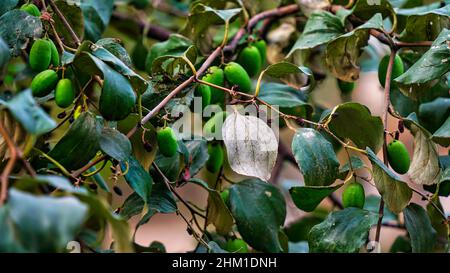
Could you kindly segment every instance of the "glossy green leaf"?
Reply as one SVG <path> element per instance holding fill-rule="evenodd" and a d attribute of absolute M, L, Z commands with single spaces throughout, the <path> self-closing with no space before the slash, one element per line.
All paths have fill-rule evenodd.
<path fill-rule="evenodd" d="M 128 67 L 132 67 L 132 64 L 131 57 L 123 46 L 122 41 L 116 38 L 105 38 L 98 40 L 95 44 L 102 47 L 108 51 L 116 57 L 121 61 Z"/>
<path fill-rule="evenodd" d="M 334 76 L 343 81 L 351 82 L 356 81 L 359 77 L 360 70 L 359 63 L 359 58 L 362 53 L 362 48 L 367 46 L 370 35 L 369 33 L 370 29 L 383 29 L 382 18 L 381 14 L 375 14 L 369 21 L 349 32 L 340 36 L 329 43 L 328 43 L 326 51 L 326 62 L 330 70 Z"/>
<path fill-rule="evenodd" d="M 277 188 L 272 185 L 257 179 L 250 179 L 239 182 L 230 187 L 230 199 L 231 211 L 236 221 L 237 227 L 244 240 L 255 249 L 267 252 L 281 252 L 281 246 L 278 237 L 278 233 L 280 226 L 284 223 L 286 215 L 286 204 L 283 196 Z"/>
<path fill-rule="evenodd" d="M 288 236 L 290 242 L 303 242 L 308 240 L 308 236 L 310 231 L 312 227 L 320 223 L 325 219 L 326 215 L 324 217 L 320 217 L 315 215 L 310 215 L 312 216 L 306 216 L 299 219 L 294 222 L 289 224 L 288 226 L 283 229 L 285 234 Z"/>
<path fill-rule="evenodd" d="M 128 171 L 125 175 L 125 179 L 132 189 L 136 191 L 136 192 L 146 203 L 150 202 L 153 183 L 153 179 L 149 174 L 136 159 L 132 156 L 128 156 L 127 159 L 121 162 L 121 166 L 122 170 L 126 170 L 128 167 Z"/>
<path fill-rule="evenodd" d="M 412 203 L 403 210 L 406 228 L 410 236 L 411 240 L 412 251 L 416 253 L 422 253 L 431 252 L 436 242 L 437 235 L 436 230 L 432 227 L 431 222 L 428 216 L 426 211 L 420 206 L 414 203 Z"/>
<path fill-rule="evenodd" d="M 40 38 L 43 32 L 43 27 L 40 19 L 25 12 L 20 10 L 15 9 L 8 12 L 4 14 L 0 17 L 0 36 L 4 40 L 11 50 L 11 56 L 18 56 L 21 54 L 21 50 L 26 48 L 28 43 L 35 39 Z"/>
<path fill-rule="evenodd" d="M 381 162 L 370 148 L 366 149 L 369 158 L 372 163 L 373 173 L 375 185 L 378 191 L 381 195 L 388 208 L 394 213 L 399 214 L 408 204 L 411 199 L 412 195 L 412 191 L 405 182 L 401 181 L 401 179 L 382 162 Z"/>
<path fill-rule="evenodd" d="M 436 143 L 440 144 L 442 146 L 448 147 L 450 144 L 450 117 L 448 117 L 444 124 L 432 135 L 432 140 Z"/>
<path fill-rule="evenodd" d="M 358 148 L 363 149 L 369 147 L 376 152 L 380 150 L 383 144 L 384 127 L 380 117 L 372 116 L 370 110 L 365 106 L 359 103 L 349 102 L 337 106 L 335 113 L 336 115 L 332 117 L 331 121 L 329 124 L 329 128 L 334 134 L 342 139 L 350 139 Z"/>
<path fill-rule="evenodd" d="M 100 148 L 99 145 L 99 141 L 101 133 L 101 126 L 95 116 L 89 112 L 85 112 L 80 115 L 78 119 L 74 122 L 66 133 L 50 152 L 49 155 L 69 170 L 74 170 L 82 167 L 88 163 L 96 154 Z"/>
<path fill-rule="evenodd" d="M 87 206 L 82 203 L 73 197 L 65 197 L 59 198 L 43 196 L 36 196 L 13 189 L 9 191 L 8 207 L 11 220 L 15 228 L 16 236 L 16 243 L 21 244 L 26 252 L 59 252 L 63 251 L 68 243 L 74 239 L 86 217 L 88 211 Z"/>
<path fill-rule="evenodd" d="M 371 227 L 377 223 L 378 215 L 368 211 L 351 207 L 343 210 L 330 213 L 328 217 L 321 223 L 313 227 L 310 232 L 308 241 L 310 250 L 312 252 L 354 253 L 359 251 L 366 241 Z"/>
<path fill-rule="evenodd" d="M 37 135 L 41 135 L 46 133 L 50 131 L 55 128 L 57 124 L 37 103 L 33 97 L 30 90 L 25 90 L 18 94 L 10 100 L 4 104 L 8 109 L 16 120 L 19 121 L 23 128 L 31 134 Z"/>
<path fill-rule="evenodd" d="M 164 175 L 172 182 L 177 180 L 181 171 L 181 166 L 180 157 L 178 153 L 175 156 L 171 157 L 166 157 L 161 154 L 158 154 L 154 162 L 159 168 Z M 152 177 L 158 176 L 157 172 L 155 171 L 153 165 L 150 170 Z"/>
<path fill-rule="evenodd" d="M 292 187 L 289 191 L 292 199 L 294 203 L 298 208 L 307 212 L 310 212 L 316 209 L 316 208 L 321 202 L 324 199 L 341 187 L 344 184 L 338 184 L 340 185 L 323 187 L 314 186 Z"/>
<path fill-rule="evenodd" d="M 317 11 L 312 13 L 309 17 L 304 29 L 302 33 L 290 51 L 288 55 L 289 56 L 297 50 L 310 49 L 320 45 L 325 44 L 342 35 L 345 31 L 344 26 L 339 17 L 327 11 Z"/>
<path fill-rule="evenodd" d="M 418 115 L 421 125 L 431 133 L 434 132 L 442 126 L 448 117 L 450 117 L 450 98 L 440 97 L 430 102 L 422 103 L 420 106 Z"/>
<path fill-rule="evenodd" d="M 370 195 L 366 197 L 364 205 L 364 209 L 374 213 L 378 213 L 381 199 L 380 196 L 376 195 Z M 398 221 L 398 216 L 392 212 L 391 212 L 387 206 L 384 206 L 384 209 L 382 223 L 385 223 Z"/>
<path fill-rule="evenodd" d="M 130 142 L 128 138 L 123 134 L 116 129 L 108 128 L 103 128 L 101 134 L 99 141 L 100 149 L 106 154 L 119 161 L 125 161 L 130 155 L 132 151 L 132 147 Z"/>
<path fill-rule="evenodd" d="M 339 162 L 334 151 L 332 146 L 320 133 L 313 129 L 305 128 L 297 130 L 292 142 L 292 150 L 295 158 L 299 166 L 304 178 L 305 185 L 310 186 L 327 186 L 333 183 L 338 178 Z"/>
<path fill-rule="evenodd" d="M 367 0 L 357 0 L 353 6 L 352 10 L 352 14 L 364 20 L 368 20 L 372 18 L 375 14 L 381 14 L 383 18 L 390 17 L 394 14 L 394 10 L 389 0 L 379 0 L 375 1 Z"/>
<path fill-rule="evenodd" d="M 106 0 L 98 0 L 94 1 L 88 0 L 81 0 L 81 3 L 80 7 L 82 11 L 84 18 L 84 26 L 85 30 L 86 38 L 93 41 L 96 41 L 101 38 L 103 32 L 106 28 L 110 20 L 113 11 L 114 5 L 114 1 Z"/>
<path fill-rule="evenodd" d="M 183 142 L 188 150 L 187 159 L 185 155 L 185 162 L 188 167 L 189 165 L 189 171 L 191 176 L 195 176 L 205 164 L 209 157 L 207 143 L 207 141 L 203 138 L 199 139 L 187 140 Z"/>
<path fill-rule="evenodd" d="M 79 5 L 75 5 L 73 2 L 67 1 L 55 1 L 55 3 L 61 13 L 62 13 L 69 24 L 79 38 L 79 39 L 83 40 L 84 34 L 84 20 L 82 12 Z M 72 46 L 76 48 L 77 45 L 70 32 L 65 26 L 62 21 L 60 17 L 54 12 L 52 18 L 55 22 L 54 26 L 58 34 L 64 41 L 66 45 Z"/>
<path fill-rule="evenodd" d="M 285 78 L 292 75 L 301 74 L 305 76 L 309 79 L 309 85 L 301 88 L 300 92 L 303 91 L 305 92 L 312 88 L 314 84 L 314 79 L 312 71 L 308 67 L 295 65 L 295 64 L 283 61 L 278 63 L 272 64 L 266 68 L 260 73 L 277 79 Z"/>

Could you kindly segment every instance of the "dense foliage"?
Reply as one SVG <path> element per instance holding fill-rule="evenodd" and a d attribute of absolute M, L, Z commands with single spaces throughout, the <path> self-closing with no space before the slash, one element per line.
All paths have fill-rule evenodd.
<path fill-rule="evenodd" d="M 446 1 L 404 0 L 299 1 L 281 0 L 177 0 L 157 1 L 135 0 L 37 0 L 33 1 L 3 0 L 0 9 L 0 171 L 0 252 L 67 252 L 77 243 L 82 252 L 165 252 L 165 246 L 158 242 L 143 246 L 135 242 L 134 233 L 158 214 L 175 213 L 186 222 L 188 233 L 199 242 L 194 252 L 345 252 L 378 251 L 384 225 L 406 230 L 389 249 L 393 252 L 449 252 L 449 221 L 440 201 L 450 195 L 450 156 L 447 152 L 450 144 L 450 4 Z M 377 71 L 380 85 L 363 92 L 384 92 L 384 111 L 381 117 L 373 115 L 367 106 L 349 100 L 362 71 Z M 343 103 L 328 109 L 315 100 L 314 91 L 330 78 L 341 91 Z M 303 182 L 287 188 L 278 179 L 284 162 L 289 162 L 300 170 Z M 208 194 L 207 207 L 189 202 L 178 191 L 189 184 Z M 309 214 L 286 225 L 288 203 Z M 412 155 L 398 137 L 410 131 L 414 139 L 414 151 Z M 294 132 L 291 144 L 278 139 L 278 129 Z M 381 197 L 366 194 L 364 189 L 375 186 Z M 398 120 L 398 128 L 388 128 L 388 120 Z M 138 217 L 138 224 L 131 230 L 129 219 Z M 332 206 L 319 206 L 325 198 L 331 200 Z M 243 109 L 255 109 L 253 115 L 245 115 Z M 411 199 L 416 195 L 425 202 L 418 204 Z M 190 130 L 191 125 L 201 130 Z"/>

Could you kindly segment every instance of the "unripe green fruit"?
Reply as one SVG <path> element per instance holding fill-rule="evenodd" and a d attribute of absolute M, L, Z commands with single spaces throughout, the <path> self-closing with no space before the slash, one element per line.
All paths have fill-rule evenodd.
<path fill-rule="evenodd" d="M 226 190 L 223 190 L 220 194 L 222 200 L 228 207 L 229 205 L 229 189 L 224 189 Z"/>
<path fill-rule="evenodd" d="M 364 188 L 360 183 L 354 182 L 348 185 L 344 190 L 342 194 L 342 200 L 344 208 L 352 207 L 361 208 L 361 210 L 364 206 L 365 200 L 365 193 Z"/>
<path fill-rule="evenodd" d="M 206 169 L 212 173 L 217 173 L 221 168 L 223 164 L 224 158 L 224 153 L 223 149 L 221 145 L 217 143 L 213 143 L 208 145 L 208 151 L 209 157 L 207 162 L 206 163 Z"/>
<path fill-rule="evenodd" d="M 62 108 L 65 108 L 71 105 L 75 97 L 75 94 L 72 82 L 70 79 L 61 79 L 58 83 L 56 87 L 55 94 L 55 101 L 58 106 Z"/>
<path fill-rule="evenodd" d="M 237 61 L 246 71 L 250 77 L 252 77 L 258 74 L 261 68 L 261 66 L 262 62 L 260 53 L 257 47 L 253 46 L 249 46 L 245 48 L 244 48 L 239 55 Z"/>
<path fill-rule="evenodd" d="M 178 143 L 174 132 L 171 127 L 166 127 L 166 128 L 159 130 L 157 134 L 157 143 L 158 141 L 159 150 L 163 155 L 167 157 L 171 157 L 175 155 L 177 152 L 178 147 Z"/>
<path fill-rule="evenodd" d="M 48 40 L 49 44 L 50 44 L 51 52 L 51 63 L 54 67 L 58 67 L 60 63 L 60 60 L 59 53 L 55 45 L 52 40 Z"/>
<path fill-rule="evenodd" d="M 224 79 L 225 81 L 224 71 L 220 68 L 216 66 L 213 66 L 208 69 L 207 74 L 201 79 L 204 81 L 220 86 L 224 86 Z M 225 92 L 222 90 L 212 87 L 210 87 L 211 95 L 211 99 L 210 103 L 213 104 L 224 104 L 225 96 Z"/>
<path fill-rule="evenodd" d="M 34 42 L 30 51 L 29 58 L 29 63 L 32 69 L 37 72 L 40 72 L 48 68 L 51 62 L 52 57 L 52 53 L 51 46 L 48 40 L 40 39 Z"/>
<path fill-rule="evenodd" d="M 234 239 L 227 241 L 226 248 L 226 249 L 228 252 L 237 253 L 247 253 L 249 252 L 248 247 L 245 241 L 241 239 Z"/>
<path fill-rule="evenodd" d="M 266 40 L 259 40 L 252 44 L 259 50 L 259 51 L 261 58 L 261 65 L 264 65 L 266 61 L 267 51 L 267 45 L 265 41 Z"/>
<path fill-rule="evenodd" d="M 203 133 L 205 138 L 207 139 L 211 139 L 215 137 L 217 132 L 217 137 L 221 136 L 222 127 L 224 122 L 228 115 L 228 112 L 225 111 L 217 113 L 206 122 L 203 128 Z"/>
<path fill-rule="evenodd" d="M 203 109 L 211 103 L 211 90 L 210 86 L 202 84 L 200 84 L 196 89 L 194 93 L 195 96 L 203 98 L 202 99 L 202 109 Z"/>
<path fill-rule="evenodd" d="M 45 70 L 35 76 L 31 84 L 31 89 L 34 96 L 41 97 L 48 95 L 55 87 L 57 85 L 59 78 L 56 72 L 52 70 Z"/>
<path fill-rule="evenodd" d="M 231 62 L 226 65 L 224 72 L 225 72 L 225 77 L 230 84 L 239 86 L 240 91 L 247 93 L 251 92 L 252 84 L 251 80 L 245 69 L 239 64 L 234 62 Z"/>
<path fill-rule="evenodd" d="M 355 82 L 347 82 L 339 80 L 338 81 L 338 86 L 340 90 L 343 94 L 348 94 L 352 92 L 354 90 L 355 86 Z"/>
<path fill-rule="evenodd" d="M 390 57 L 389 55 L 385 55 L 380 62 L 378 69 L 378 76 L 380 84 L 384 87 L 385 85 L 386 75 Z M 396 54 L 394 61 L 392 70 L 391 81 L 391 85 L 393 81 L 393 80 L 401 75 L 404 71 L 404 67 L 403 62 L 400 56 Z"/>
<path fill-rule="evenodd" d="M 20 10 L 24 11 L 31 15 L 36 17 L 40 17 L 41 15 L 41 13 L 38 7 L 35 5 L 31 3 L 29 4 L 25 4 L 21 6 Z"/>
<path fill-rule="evenodd" d="M 394 140 L 388 144 L 387 149 L 388 160 L 390 165 L 394 171 L 400 174 L 404 174 L 408 172 L 410 164 L 410 157 L 408 151 L 406 147 L 401 141 L 397 140 Z"/>

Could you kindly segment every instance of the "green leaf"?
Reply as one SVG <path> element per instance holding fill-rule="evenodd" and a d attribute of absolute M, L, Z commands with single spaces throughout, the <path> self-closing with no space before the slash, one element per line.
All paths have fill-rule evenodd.
<path fill-rule="evenodd" d="M 386 0 L 379 0 L 375 1 L 369 0 L 359 0 L 355 2 L 355 3 L 352 9 L 352 14 L 363 20 L 368 20 L 377 14 L 381 14 L 383 19 L 389 16 L 396 15 L 390 1 Z"/>
<path fill-rule="evenodd" d="M 340 185 L 323 187 L 314 186 L 292 187 L 289 191 L 291 196 L 294 203 L 298 208 L 307 212 L 311 212 L 316 209 L 316 208 L 321 202 L 324 199 L 341 187 L 344 184 L 338 184 Z"/>
<path fill-rule="evenodd" d="M 108 51 L 116 57 L 121 61 L 128 67 L 132 67 L 132 63 L 131 58 L 126 50 L 123 46 L 122 41 L 116 38 L 104 38 L 99 40 L 95 43 L 95 44 L 102 47 Z"/>
<path fill-rule="evenodd" d="M 410 131 L 414 137 L 414 152 L 408 173 L 412 182 L 421 185 L 430 185 L 438 183 L 441 175 L 441 170 L 439 166 L 439 157 L 437 145 L 431 141 L 431 134 L 417 122 L 417 116 L 413 113 L 404 119 L 404 124 Z"/>
<path fill-rule="evenodd" d="M 328 43 L 326 51 L 326 62 L 330 70 L 334 76 L 343 81 L 351 82 L 356 81 L 359 77 L 360 68 L 358 60 L 362 52 L 363 47 L 367 46 L 370 35 L 370 29 L 383 29 L 382 15 L 376 14 L 368 21 L 362 25 Z"/>
<path fill-rule="evenodd" d="M 414 203 L 412 203 L 403 210 L 406 228 L 410 236 L 411 240 L 412 251 L 415 253 L 422 253 L 431 252 L 436 242 L 437 235 L 436 230 L 432 227 L 431 222 L 428 216 L 426 211 L 420 206 Z"/>
<path fill-rule="evenodd" d="M 49 155 L 69 170 L 74 170 L 82 167 L 88 163 L 96 154 L 99 149 L 99 140 L 101 133 L 101 126 L 94 115 L 88 112 L 85 112 L 80 115 L 71 126 L 66 133 L 50 152 Z"/>
<path fill-rule="evenodd" d="M 0 17 L 0 36 L 4 40 L 11 50 L 11 55 L 15 57 L 21 55 L 21 50 L 26 48 L 29 42 L 42 36 L 43 28 L 42 24 L 40 19 L 25 12 L 20 10 L 15 9 L 8 12 L 4 14 Z"/>
<path fill-rule="evenodd" d="M 178 153 L 175 156 L 171 157 L 166 157 L 161 154 L 158 153 L 158 154 L 154 162 L 159 168 L 164 175 L 172 182 L 177 180 L 179 176 L 181 171 L 180 166 L 181 162 L 180 161 L 180 157 Z M 152 177 L 159 177 L 159 174 L 154 170 L 153 165 L 150 170 Z"/>
<path fill-rule="evenodd" d="M 262 83 L 258 97 L 262 100 L 272 105 L 277 105 L 284 108 L 293 108 L 300 107 L 304 108 L 306 113 L 312 113 L 313 107 L 309 104 L 305 102 L 307 98 L 304 93 L 299 90 L 288 85 L 277 83 L 272 82 Z"/>
<path fill-rule="evenodd" d="M 25 176 L 19 179 L 14 185 L 16 189 L 26 191 L 30 191 L 31 188 L 39 186 L 43 184 L 48 185 L 62 191 L 69 193 L 87 193 L 86 189 L 82 187 L 75 187 L 66 177 L 54 175 L 37 175 L 34 177 L 29 177 Z"/>
<path fill-rule="evenodd" d="M 227 235 L 231 230 L 234 223 L 233 218 L 230 211 L 222 199 L 218 191 L 213 190 L 209 190 L 208 207 L 208 213 L 207 224 L 213 224 L 216 228 L 216 233 L 223 235 Z"/>
<path fill-rule="evenodd" d="M 153 74 L 160 74 L 167 73 L 169 76 L 174 77 L 181 71 L 184 73 L 192 74 L 191 68 L 186 60 L 193 64 L 197 61 L 197 49 L 193 46 L 189 46 L 185 51 L 181 52 L 175 52 L 171 54 L 158 57 L 153 61 L 152 66 L 152 70 L 151 70 Z"/>
<path fill-rule="evenodd" d="M 146 203 L 150 202 L 153 183 L 153 179 L 149 174 L 133 156 L 129 156 L 124 162 L 121 162 L 121 169 L 125 171 L 128 165 L 128 171 L 125 175 L 125 179 L 132 189 L 136 191 L 136 192 Z"/>
<path fill-rule="evenodd" d="M 209 157 L 207 143 L 206 139 L 202 138 L 201 139 L 185 140 L 183 142 L 187 149 L 188 153 L 185 157 L 185 165 L 189 166 L 189 170 L 191 177 L 195 176 L 205 164 Z"/>
<path fill-rule="evenodd" d="M 434 142 L 440 144 L 441 146 L 448 147 L 450 144 L 450 117 L 448 117 L 444 124 L 433 134 L 432 139 Z"/>
<path fill-rule="evenodd" d="M 10 58 L 10 54 L 8 46 L 2 38 L 0 36 L 0 68 L 2 68 L 6 65 Z"/>
<path fill-rule="evenodd" d="M 286 215 L 286 204 L 283 196 L 277 188 L 272 185 L 257 179 L 250 179 L 239 182 L 230 187 L 230 203 L 232 213 L 236 221 L 237 227 L 244 240 L 255 249 L 267 252 L 281 252 L 281 246 L 278 237 L 278 233 L 280 226 L 284 223 Z"/>
<path fill-rule="evenodd" d="M 106 154 L 115 159 L 119 161 L 125 161 L 130 155 L 132 151 L 132 147 L 130 142 L 128 138 L 123 134 L 118 131 L 118 130 L 110 128 L 103 128 L 101 134 L 99 141 L 100 149 Z"/>
<path fill-rule="evenodd" d="M 331 121 L 328 126 L 331 131 L 337 136 L 343 139 L 350 139 L 358 148 L 363 149 L 369 147 L 376 152 L 380 150 L 383 144 L 383 139 L 384 129 L 382 121 L 380 117 L 372 116 L 370 110 L 365 106 L 358 103 L 350 102 L 348 103 L 341 104 L 335 108 L 335 115 L 331 117 Z"/>
<path fill-rule="evenodd" d="M 305 185 L 310 186 L 327 186 L 333 183 L 338 178 L 339 165 L 340 165 L 332 146 L 320 133 L 313 129 L 307 128 L 302 128 L 297 130 L 292 142 L 292 151 L 302 173 L 304 178 Z"/>
<path fill-rule="evenodd" d="M 405 236 L 398 236 L 395 240 L 391 247 L 389 251 L 391 253 L 411 253 L 412 249 L 411 248 L 411 243 L 409 238 Z"/>
<path fill-rule="evenodd" d="M 184 52 L 186 52 L 188 48 L 192 47 L 192 41 L 185 37 L 181 35 L 177 34 L 172 34 L 167 41 L 156 43 L 151 47 L 146 61 L 146 71 L 151 74 L 153 66 L 153 62 L 159 57 L 167 55 L 179 55 Z"/>
<path fill-rule="evenodd" d="M 274 78 L 278 79 L 293 75 L 294 74 L 302 74 L 308 77 L 309 81 L 309 86 L 302 87 L 300 91 L 309 91 L 314 84 L 314 79 L 312 71 L 308 68 L 304 66 L 298 66 L 294 64 L 287 62 L 283 61 L 278 63 L 272 64 L 270 65 L 261 72 L 261 74 L 267 75 Z"/>
<path fill-rule="evenodd" d="M 348 173 L 351 169 L 356 170 L 365 168 L 366 167 L 365 163 L 358 157 L 353 155 L 350 157 L 350 161 L 348 162 L 339 169 L 339 177 L 341 180 L 345 180 L 346 176 L 347 178 Z"/>
<path fill-rule="evenodd" d="M 24 129 L 30 133 L 38 136 L 46 133 L 50 131 L 56 127 L 56 123 L 37 103 L 33 97 L 30 90 L 26 90 L 21 92 L 4 104 L 8 109 L 16 120 L 20 122 Z"/>
<path fill-rule="evenodd" d="M 381 199 L 380 196 L 376 195 L 370 195 L 366 197 L 364 205 L 364 209 L 370 211 L 374 213 L 378 213 Z M 398 216 L 392 212 L 391 212 L 387 206 L 385 206 L 384 209 L 382 223 L 386 223 L 396 221 L 398 221 Z"/>
<path fill-rule="evenodd" d="M 365 244 L 371 227 L 377 223 L 378 215 L 368 211 L 351 207 L 340 211 L 332 212 L 329 215 L 323 222 L 313 227 L 309 234 L 309 248 L 311 252 L 351 253 L 358 252 L 361 247 Z"/>
<path fill-rule="evenodd" d="M 381 195 L 388 208 L 394 213 L 399 214 L 408 204 L 411 199 L 412 195 L 412 191 L 405 182 L 401 181 L 401 179 L 395 174 L 384 164 L 379 160 L 374 152 L 369 148 L 367 148 L 368 157 L 372 163 L 374 180 L 376 188 Z"/>
<path fill-rule="evenodd" d="M 84 26 L 85 30 L 86 38 L 93 41 L 100 39 L 103 32 L 106 28 L 110 20 L 114 6 L 114 1 L 106 0 L 98 0 L 94 1 L 88 0 L 81 0 L 81 5 L 80 5 L 84 18 Z"/>
<path fill-rule="evenodd" d="M 419 118 L 420 122 L 430 133 L 436 131 L 442 125 L 443 125 L 446 120 L 450 115 L 450 98 L 440 97 L 432 101 L 421 104 L 419 108 Z"/>
<path fill-rule="evenodd" d="M 82 203 L 74 197 L 65 197 L 59 198 L 43 196 L 34 196 L 30 194 L 13 189 L 9 191 L 8 207 L 11 220 L 14 225 L 16 234 L 16 242 L 22 245 L 25 251 L 30 252 L 59 252 L 63 251 L 69 241 L 74 239 L 86 217 L 88 211 L 87 206 Z"/>
<path fill-rule="evenodd" d="M 60 0 L 55 2 L 56 5 L 61 12 L 80 40 L 83 40 L 84 36 L 84 20 L 83 16 L 82 11 L 78 5 L 71 1 L 66 1 Z M 66 28 L 61 19 L 54 11 L 52 17 L 55 22 L 54 26 L 58 34 L 63 40 L 66 45 L 72 46 L 76 48 L 78 46 L 70 33 L 70 31 Z"/>
<path fill-rule="evenodd" d="M 434 3 L 428 6 L 422 6 L 417 8 L 397 10 L 397 14 L 407 16 L 405 27 L 399 36 L 399 40 L 407 42 L 428 41 L 434 41 L 444 28 L 449 28 L 450 24 L 450 5 L 439 8 L 441 6 Z"/>
<path fill-rule="evenodd" d="M 0 16 L 9 11 L 15 7 L 16 7 L 19 1 L 20 0 L 3 0 L 2 3 L 2 5 L 0 5 Z"/>
<path fill-rule="evenodd" d="M 399 83 L 401 90 L 405 95 L 415 99 L 419 98 L 424 91 L 420 91 L 420 85 L 439 78 L 450 71 L 450 52 L 448 48 L 448 43 L 450 40 L 450 29 L 443 29 L 442 31 L 433 43 L 429 50 L 422 55 L 419 60 L 412 65 L 405 73 L 395 79 L 395 82 Z"/>
<path fill-rule="evenodd" d="M 308 235 L 312 227 L 320 223 L 325 219 L 326 215 L 324 217 L 320 217 L 316 216 L 312 215 L 314 216 L 306 216 L 301 218 L 290 224 L 286 227 L 284 229 L 285 234 L 288 236 L 290 242 L 303 242 L 308 240 Z"/>
<path fill-rule="evenodd" d="M 309 17 L 304 29 L 302 33 L 294 45 L 291 49 L 287 56 L 289 56 L 297 50 L 311 49 L 317 46 L 328 43 L 341 35 L 345 32 L 344 26 L 339 17 L 334 15 L 327 11 L 317 11 L 312 13 Z"/>
<path fill-rule="evenodd" d="M 209 253 L 229 253 L 229 252 L 221 248 L 216 242 L 212 241 L 211 240 L 208 244 L 210 248 L 209 251 Z"/>

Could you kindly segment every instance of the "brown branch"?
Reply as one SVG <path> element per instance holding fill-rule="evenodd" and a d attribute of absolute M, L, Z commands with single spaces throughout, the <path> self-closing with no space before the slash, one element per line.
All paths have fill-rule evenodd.
<path fill-rule="evenodd" d="M 50 5 L 52 9 L 57 15 L 61 20 L 65 27 L 69 32 L 71 36 L 74 41 L 78 46 L 81 45 L 81 41 L 65 17 L 56 5 L 54 1 L 52 0 L 46 0 L 46 2 Z"/>
<path fill-rule="evenodd" d="M 7 198 L 8 185 L 8 181 L 10 173 L 12 172 L 18 157 L 16 147 L 2 123 L 0 121 L 0 133 L 3 137 L 7 145 L 10 152 L 10 158 L 0 177 L 1 184 L 0 201 L 0 206 L 2 206 L 5 202 Z"/>
<path fill-rule="evenodd" d="M 151 24 L 148 26 L 147 37 L 155 39 L 160 41 L 164 41 L 167 40 L 172 33 L 173 32 L 160 26 L 154 25 L 155 24 Z M 112 15 L 112 18 L 116 20 L 123 21 L 131 21 L 135 23 L 139 28 L 140 29 L 140 33 L 142 33 L 146 26 L 146 22 L 145 22 L 141 20 L 137 17 L 128 16 L 128 15 L 118 12 L 114 11 Z"/>

